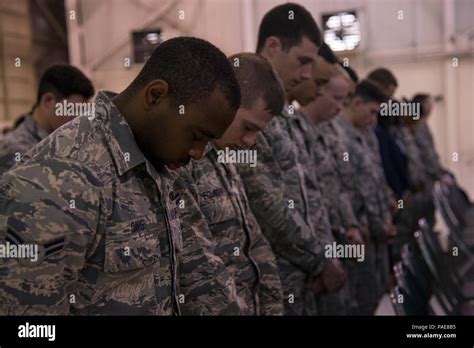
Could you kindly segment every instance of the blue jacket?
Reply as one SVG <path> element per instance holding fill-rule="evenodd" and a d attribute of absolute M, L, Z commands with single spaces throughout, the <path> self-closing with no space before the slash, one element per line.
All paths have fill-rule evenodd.
<path fill-rule="evenodd" d="M 405 148 L 400 139 L 393 134 L 389 129 L 379 123 L 375 129 L 376 135 L 378 139 L 380 152 L 385 176 L 388 183 L 397 196 L 400 199 L 404 192 L 409 189 L 409 185 L 408 162 Z"/>

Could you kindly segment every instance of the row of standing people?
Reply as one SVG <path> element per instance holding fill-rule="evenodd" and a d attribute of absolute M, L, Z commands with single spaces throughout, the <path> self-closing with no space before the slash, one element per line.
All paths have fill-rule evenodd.
<path fill-rule="evenodd" d="M 259 29 L 257 54 L 243 53 L 227 58 L 210 43 L 190 37 L 167 40 L 157 48 L 135 80 L 120 94 L 100 91 L 94 103 L 95 113 L 71 119 L 55 115 L 56 101 L 84 102 L 95 93 L 87 78 L 70 67 L 52 67 L 40 82 L 37 105 L 2 140 L 0 159 L 2 167 L 0 241 L 6 245 L 35 244 L 41 250 L 36 260 L 3 259 L 0 265 L 0 314 L 108 314 L 277 315 L 372 314 L 386 289 L 390 257 L 388 244 L 396 245 L 396 231 L 406 222 L 396 204 L 397 197 L 388 176 L 385 152 L 379 150 L 380 132 L 372 129 L 381 105 L 392 93 L 385 91 L 378 70 L 359 83 L 352 69 L 341 66 L 321 37 L 321 33 L 311 14 L 300 5 L 290 3 L 275 7 L 265 15 Z M 333 246 L 363 246 L 361 258 L 333 257 L 326 251 Z M 237 157 L 254 153 L 256 162 L 238 161 Z M 425 124 L 421 141 L 433 143 Z M 419 151 L 431 151 L 424 142 Z M 440 164 L 434 151 L 430 158 Z"/>

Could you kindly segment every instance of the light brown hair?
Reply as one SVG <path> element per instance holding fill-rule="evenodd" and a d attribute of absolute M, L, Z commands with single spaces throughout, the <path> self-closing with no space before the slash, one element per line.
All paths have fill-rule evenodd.
<path fill-rule="evenodd" d="M 266 109 L 270 111 L 273 115 L 279 114 L 283 108 L 285 100 L 285 94 L 283 85 L 277 73 L 269 61 L 264 57 L 260 55 L 252 53 L 238 53 L 229 57 L 241 90 L 241 107 L 250 108 L 256 103 L 259 98 L 262 98 L 266 105 Z"/>

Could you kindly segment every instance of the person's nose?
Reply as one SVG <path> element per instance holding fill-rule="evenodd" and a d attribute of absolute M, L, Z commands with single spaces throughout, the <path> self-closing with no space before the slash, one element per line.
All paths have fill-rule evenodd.
<path fill-rule="evenodd" d="M 312 69 L 311 64 L 308 64 L 302 67 L 301 75 L 301 79 L 303 80 L 307 80 L 311 78 L 312 76 Z"/>
<path fill-rule="evenodd" d="M 242 142 L 246 147 L 247 148 L 251 148 L 254 144 L 255 146 L 256 141 L 256 137 L 257 133 L 256 132 L 252 134 L 248 134 L 242 138 Z"/>
<path fill-rule="evenodd" d="M 207 141 L 200 141 L 195 143 L 188 153 L 189 156 L 196 160 L 198 160 L 202 158 L 203 157 L 204 149 L 207 144 Z"/>

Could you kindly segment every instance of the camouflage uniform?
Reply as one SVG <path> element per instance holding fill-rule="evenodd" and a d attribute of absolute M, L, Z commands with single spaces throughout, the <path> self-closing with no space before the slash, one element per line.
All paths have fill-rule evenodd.
<path fill-rule="evenodd" d="M 408 202 L 404 202 L 403 210 L 400 210 L 396 218 L 397 230 L 397 243 L 399 248 L 405 243 L 412 239 L 413 234 L 416 230 L 418 225 L 418 220 L 423 217 L 427 218 L 429 221 L 434 222 L 434 208 L 432 200 L 432 182 L 424 164 L 421 152 L 415 140 L 414 136 L 406 126 L 402 125 L 398 125 L 390 128 L 391 132 L 400 139 L 405 149 L 408 165 L 408 173 L 411 196 Z"/>
<path fill-rule="evenodd" d="M 178 300 L 181 314 L 186 315 L 235 315 L 244 314 L 244 308 L 238 299 L 235 281 L 229 274 L 221 258 L 217 257 L 213 251 L 214 243 L 206 218 L 201 211 L 196 198 L 198 194 L 195 186 L 189 185 L 189 181 L 183 176 L 179 176 L 175 181 L 173 197 L 169 197 L 177 204 L 179 217 L 181 223 L 182 239 L 183 244 L 181 253 L 177 254 L 178 264 Z"/>
<path fill-rule="evenodd" d="M 428 179 L 426 170 L 425 169 L 422 158 L 422 155 L 416 143 L 414 136 L 407 127 L 402 124 L 392 127 L 394 133 L 402 142 L 405 148 L 405 152 L 407 156 L 408 164 L 409 179 L 409 183 L 411 190 L 417 190 L 424 185 Z"/>
<path fill-rule="evenodd" d="M 360 129 L 360 131 L 366 142 L 368 146 L 371 150 L 372 158 L 376 161 L 377 165 L 375 167 L 377 174 L 381 181 L 381 187 L 380 187 L 387 203 L 391 199 L 395 199 L 395 196 L 388 183 L 385 177 L 383 167 L 382 160 L 379 147 L 378 140 L 374 130 L 374 126 L 368 126 L 368 127 Z"/>
<path fill-rule="evenodd" d="M 396 196 L 392 189 L 391 189 L 385 176 L 379 145 L 374 126 L 370 126 L 360 130 L 368 146 L 372 150 L 370 152 L 372 159 L 376 165 L 374 165 L 373 169 L 378 179 L 380 193 L 384 211 L 384 219 L 393 222 L 393 214 L 390 209 L 390 201 L 396 201 Z M 381 295 L 387 292 L 388 289 L 386 283 L 387 281 L 386 277 L 391 271 L 389 255 L 389 248 L 392 248 L 386 242 L 380 241 L 382 242 L 377 241 L 376 246 L 376 261 L 380 282 L 381 282 L 380 287 Z"/>
<path fill-rule="evenodd" d="M 337 125 L 336 119 L 334 118 L 317 126 L 326 141 L 328 150 L 331 154 L 335 164 L 336 173 L 340 186 L 340 197 L 339 201 L 341 213 L 341 221 L 344 231 L 349 228 L 368 229 L 367 215 L 365 210 L 363 197 L 357 188 L 354 169 L 349 160 L 348 150 L 343 141 L 344 133 L 343 129 Z M 372 265 L 370 264 L 372 255 L 367 259 L 367 249 L 366 252 L 366 259 L 362 264 L 354 260 L 343 260 L 348 273 L 348 281 L 343 293 L 346 297 L 345 306 L 345 314 L 350 315 L 362 314 L 364 304 L 367 303 L 367 296 L 370 296 L 370 291 L 367 291 L 367 277 L 372 277 L 371 269 Z M 347 243 L 346 235 L 341 235 L 341 241 Z"/>
<path fill-rule="evenodd" d="M 334 240 L 331 228 L 331 224 L 328 209 L 323 194 L 323 183 L 318 175 L 317 163 L 316 160 L 320 160 L 319 155 L 315 155 L 315 145 L 314 126 L 308 118 L 298 111 L 294 111 L 294 113 L 289 115 L 293 120 L 294 124 L 292 136 L 294 141 L 297 145 L 299 150 L 299 155 L 306 173 L 305 180 L 307 188 L 308 206 L 310 226 L 316 231 L 320 239 L 326 244 L 331 244 Z M 326 156 L 324 160 L 329 160 Z"/>
<path fill-rule="evenodd" d="M 385 272 L 388 267 L 387 262 L 387 245 L 382 241 L 384 237 L 384 223 L 390 216 L 386 194 L 385 190 L 379 189 L 386 183 L 383 177 L 379 162 L 366 140 L 366 136 L 347 121 L 339 114 L 334 123 L 343 134 L 342 138 L 349 155 L 349 162 L 353 165 L 355 183 L 364 204 L 365 213 L 367 217 L 371 239 L 366 248 L 366 259 L 361 267 L 358 288 L 360 293 L 358 306 L 359 314 L 373 314 L 381 295 L 385 292 Z"/>
<path fill-rule="evenodd" d="M 345 232 L 347 228 L 354 227 L 358 228 L 358 223 L 352 208 L 350 193 L 346 191 L 339 174 L 341 170 L 338 166 L 337 158 L 342 152 L 335 156 L 333 151 L 340 148 L 338 140 L 332 134 L 326 133 L 325 124 L 312 125 L 312 133 L 307 135 L 313 140 L 312 153 L 315 165 L 315 172 L 317 179 L 320 184 L 321 195 L 328 213 L 333 239 L 338 241 L 338 243 L 344 244 L 348 242 L 345 236 Z M 317 297 L 318 314 L 325 315 L 344 315 L 348 314 L 349 297 L 349 285 L 347 282 L 344 287 L 336 293 Z M 354 260 L 340 259 L 345 264 Z"/>
<path fill-rule="evenodd" d="M 192 161 L 189 167 L 188 177 L 191 185 L 195 186 L 198 193 L 199 206 L 208 221 L 213 243 L 212 252 L 222 259 L 232 279 L 234 279 L 238 297 L 243 313 L 249 315 L 283 315 L 283 295 L 276 260 L 270 245 L 264 236 L 250 208 L 240 176 L 235 165 L 230 163 L 219 163 L 217 150 L 213 144 L 209 142 L 204 158 L 199 161 Z"/>
<path fill-rule="evenodd" d="M 127 122 L 109 99 L 114 95 L 101 91 L 96 100 L 96 114 L 93 120 L 80 116 L 54 132 L 26 155 L 22 162 L 3 175 L 0 196 L 0 243 L 35 243 L 40 246 L 41 256 L 35 265 L 15 259 L 4 259 L 0 265 L 0 314 L 20 314 L 139 315 L 153 314 L 160 315 L 179 314 L 177 270 L 179 264 L 198 260 L 185 253 L 173 187 L 176 177 L 165 168 L 158 172 L 144 156 L 136 144 Z M 218 286 L 219 276 L 206 270 L 196 275 L 196 281 L 207 277 L 209 286 Z M 231 304 L 232 299 L 220 298 L 218 303 Z"/>
<path fill-rule="evenodd" d="M 40 128 L 38 124 L 30 113 L 28 113 L 21 116 L 23 119 L 16 128 L 3 136 L 0 143 L 0 175 L 12 167 L 15 163 L 20 161 L 25 153 L 31 149 L 44 138 L 48 136 L 48 133 Z"/>
<path fill-rule="evenodd" d="M 287 105 L 280 115 L 275 116 L 269 124 L 257 138 L 258 163 L 255 168 L 245 165 L 238 165 L 252 211 L 277 256 L 284 296 L 285 314 L 299 315 L 316 313 L 313 293 L 304 287 L 308 276 L 318 275 L 325 263 L 324 253 L 325 235 L 329 231 L 327 217 L 321 199 L 315 204 L 315 182 L 311 156 L 308 150 L 310 146 L 306 141 L 301 127 L 305 125 L 301 115 L 296 113 L 290 114 Z"/>
<path fill-rule="evenodd" d="M 330 135 L 325 133 L 324 125 L 313 126 L 313 142 L 314 140 L 313 153 L 315 164 L 316 176 L 320 183 L 321 191 L 327 209 L 333 236 L 340 241 L 344 241 L 344 233 L 346 228 L 351 227 L 357 227 L 358 224 L 350 204 L 350 195 L 344 189 L 339 174 L 338 164 L 332 151 L 335 146 L 337 148 L 338 144 L 334 144 L 335 139 L 331 139 Z"/>
<path fill-rule="evenodd" d="M 426 120 L 420 120 L 414 135 L 416 144 L 418 148 L 422 162 L 424 165 L 425 172 L 428 178 L 426 185 L 428 192 L 425 192 L 425 195 L 429 194 L 431 199 L 430 203 L 427 207 L 428 211 L 425 215 L 430 223 L 434 226 L 434 205 L 432 199 L 432 193 L 434 182 L 441 179 L 444 175 L 455 176 L 441 164 L 434 142 L 432 135 Z"/>
<path fill-rule="evenodd" d="M 415 140 L 417 144 L 422 155 L 421 158 L 429 175 L 433 181 L 439 180 L 446 172 L 446 171 L 442 166 L 438 155 L 435 146 L 431 132 L 425 120 L 424 121 L 420 121 L 415 133 Z"/>
<path fill-rule="evenodd" d="M 355 185 L 354 174 L 353 168 L 347 157 L 348 153 L 342 138 L 343 134 L 335 123 L 335 118 L 331 120 L 318 125 L 319 132 L 323 137 L 328 150 L 331 155 L 334 162 L 334 166 L 336 171 L 336 177 L 340 186 L 340 195 L 339 199 L 340 209 L 340 222 L 344 230 L 351 227 L 362 228 L 361 221 L 365 220 L 363 212 L 364 210 L 361 196 Z M 346 238 L 342 235 L 342 239 Z"/>

